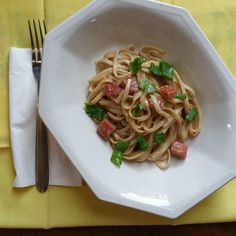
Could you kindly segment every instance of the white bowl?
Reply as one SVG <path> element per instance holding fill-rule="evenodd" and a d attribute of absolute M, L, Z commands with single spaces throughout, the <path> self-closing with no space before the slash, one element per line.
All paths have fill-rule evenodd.
<path fill-rule="evenodd" d="M 132 0 L 94 0 L 83 9 L 47 34 L 45 42 L 43 67 L 42 72 L 39 109 L 42 117 L 48 128 L 56 138 L 72 162 L 80 172 L 93 191 L 100 199 L 150 212 L 171 218 L 175 218 L 236 176 L 236 134 L 235 130 L 236 114 L 236 84 L 231 74 L 201 30 L 191 16 L 185 9 L 161 3 L 144 0 L 140 1 Z M 112 150 L 109 144 L 104 142 L 96 133 L 96 126 L 85 113 L 83 107 L 87 97 L 88 79 L 95 75 L 95 61 L 103 56 L 106 51 L 129 45 L 131 43 L 136 45 L 147 44 L 156 45 L 166 50 L 167 54 L 166 60 L 173 64 L 183 79 L 195 89 L 203 114 L 202 131 L 198 137 L 189 142 L 188 158 L 184 161 L 173 161 L 171 166 L 166 172 L 159 169 L 153 164 L 124 163 L 119 169 L 109 161 Z"/>

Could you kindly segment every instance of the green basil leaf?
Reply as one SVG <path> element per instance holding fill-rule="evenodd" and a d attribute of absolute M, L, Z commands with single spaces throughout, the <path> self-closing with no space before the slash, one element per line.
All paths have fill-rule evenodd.
<path fill-rule="evenodd" d="M 115 150 L 113 150 L 113 151 L 110 161 L 111 159 L 111 162 L 118 166 L 119 168 L 121 164 L 122 164 L 123 158 L 123 153 L 119 151 Z"/>
<path fill-rule="evenodd" d="M 143 108 L 143 106 L 139 103 L 137 103 L 133 109 L 132 111 L 132 115 L 135 117 L 138 117 L 139 116 L 141 111 Z"/>
<path fill-rule="evenodd" d="M 116 145 L 115 144 L 114 150 L 119 151 L 123 153 L 125 152 L 128 147 L 130 143 L 129 141 L 119 140 Z"/>
<path fill-rule="evenodd" d="M 196 117 L 198 113 L 196 108 L 191 108 L 186 115 L 185 119 L 189 122 L 193 121 Z"/>
<path fill-rule="evenodd" d="M 187 98 L 187 95 L 182 93 L 177 93 L 176 96 L 177 99 L 184 100 Z"/>
<path fill-rule="evenodd" d="M 164 143 L 166 138 L 166 135 L 164 133 L 158 132 L 154 134 L 153 139 L 153 143 L 157 144 Z"/>
<path fill-rule="evenodd" d="M 87 103 L 86 102 L 85 107 L 86 113 L 92 118 L 94 118 L 100 121 L 103 120 L 104 117 L 106 113 L 106 110 L 102 107 L 98 105 Z"/>
<path fill-rule="evenodd" d="M 154 93 L 156 91 L 156 87 L 155 83 L 152 82 L 145 79 L 142 79 L 139 83 L 139 87 L 143 92 L 148 93 Z"/>
<path fill-rule="evenodd" d="M 147 61 L 146 60 L 146 59 L 142 57 L 138 57 L 136 58 L 131 62 L 130 63 L 130 69 L 133 74 L 137 73 L 141 68 L 141 64 Z"/>
<path fill-rule="evenodd" d="M 156 65 L 153 63 L 151 63 L 150 69 L 150 73 L 156 76 L 160 76 L 161 74 L 161 68 L 157 65 Z"/>
<path fill-rule="evenodd" d="M 140 150 L 146 151 L 149 147 L 149 145 L 146 139 L 143 135 L 139 135 L 136 140 L 137 141 L 136 148 Z"/>
<path fill-rule="evenodd" d="M 174 74 L 173 66 L 166 62 L 162 61 L 161 61 L 159 65 L 161 69 L 161 76 L 164 77 L 164 78 L 169 80 L 173 80 L 173 72 Z"/>

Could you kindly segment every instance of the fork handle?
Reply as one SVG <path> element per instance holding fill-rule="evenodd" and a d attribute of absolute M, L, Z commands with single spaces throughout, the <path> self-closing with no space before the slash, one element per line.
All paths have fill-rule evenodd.
<path fill-rule="evenodd" d="M 49 181 L 49 172 L 48 153 L 48 144 L 47 133 L 47 129 L 45 125 L 40 117 L 38 112 L 37 111 L 36 128 L 36 166 L 35 164 L 36 172 L 36 186 L 39 192 L 44 192 L 47 190 Z"/>

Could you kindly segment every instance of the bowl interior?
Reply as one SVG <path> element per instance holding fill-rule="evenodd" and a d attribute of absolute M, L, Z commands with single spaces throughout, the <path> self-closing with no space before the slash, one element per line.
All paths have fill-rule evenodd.
<path fill-rule="evenodd" d="M 225 74 L 216 64 L 207 50 L 205 44 L 200 43 L 198 37 L 182 16 L 170 8 L 166 10 L 140 6 L 120 1 L 107 1 L 106 5 L 99 6 L 91 13 L 78 21 L 73 18 L 74 23 L 63 33 L 56 37 L 48 36 L 48 53 L 51 53 L 47 74 L 43 80 L 42 100 L 48 101 L 42 103 L 42 111 L 45 106 L 55 132 L 52 131 L 57 138 L 61 137 L 64 149 L 90 185 L 107 195 L 118 196 L 139 203 L 145 203 L 150 209 L 156 206 L 160 208 L 177 209 L 186 201 L 197 198 L 223 178 L 235 164 L 235 138 L 235 133 L 236 103 L 235 94 L 225 79 Z M 202 111 L 202 131 L 198 137 L 188 141 L 189 145 L 188 158 L 184 161 L 173 160 L 170 168 L 165 171 L 159 170 L 153 163 L 124 163 L 120 169 L 114 166 L 109 160 L 112 151 L 108 143 L 104 142 L 96 133 L 96 126 L 85 113 L 83 107 L 87 97 L 88 80 L 95 74 L 95 61 L 102 57 L 104 53 L 109 50 L 127 46 L 131 44 L 139 45 L 148 44 L 155 45 L 166 50 L 165 59 L 172 64 L 185 82 L 194 88 Z"/>

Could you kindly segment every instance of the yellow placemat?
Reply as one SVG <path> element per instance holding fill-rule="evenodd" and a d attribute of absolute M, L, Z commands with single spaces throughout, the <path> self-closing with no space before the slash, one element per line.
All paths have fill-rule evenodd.
<path fill-rule="evenodd" d="M 52 28 L 85 5 L 90 1 L 88 0 L 36 0 L 38 1 L 26 0 L 17 1 L 11 0 L 0 0 L 0 227 L 50 228 L 52 227 L 75 226 L 110 225 L 128 225 L 149 224 L 177 224 L 192 223 L 213 222 L 236 221 L 236 180 L 232 181 L 177 219 L 171 220 L 150 214 L 100 201 L 93 194 L 89 188 L 85 186 L 81 188 L 57 187 L 50 187 L 46 194 L 39 194 L 34 188 L 16 189 L 11 188 L 14 177 L 14 172 L 12 161 L 9 138 L 8 105 L 8 55 L 10 46 L 23 47 L 29 47 L 27 23 L 27 18 L 45 18 L 48 28 Z M 236 37 L 236 1 L 228 0 L 165 0 L 164 2 L 175 4 L 187 8 L 192 14 L 222 57 L 234 75 L 236 74 L 236 45 L 235 41 Z"/>

